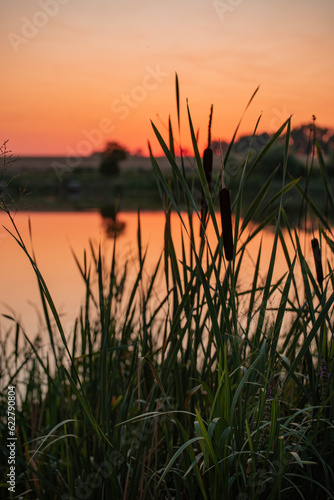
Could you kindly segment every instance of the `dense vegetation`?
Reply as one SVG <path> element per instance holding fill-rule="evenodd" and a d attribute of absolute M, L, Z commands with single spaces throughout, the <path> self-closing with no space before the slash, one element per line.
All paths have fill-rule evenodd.
<path fill-rule="evenodd" d="M 106 262 L 100 250 L 92 248 L 76 259 L 86 291 L 86 300 L 71 336 L 67 336 L 46 284 L 24 242 L 4 200 L 1 206 L 8 214 L 13 236 L 26 254 L 37 276 L 49 339 L 46 354 L 40 340 L 33 341 L 18 323 L 2 340 L 1 380 L 16 386 L 21 395 L 17 413 L 17 495 L 27 498 L 176 499 L 297 499 L 334 498 L 334 395 L 333 324 L 334 280 L 332 258 L 334 239 L 324 212 L 309 195 L 307 178 L 303 183 L 287 176 L 291 125 L 288 119 L 254 156 L 244 154 L 237 188 L 232 193 L 233 231 L 234 241 L 232 261 L 224 258 L 221 224 L 215 209 L 222 182 L 222 171 L 215 175 L 210 189 L 197 146 L 189 108 L 188 117 L 200 185 L 205 197 L 206 210 L 216 233 L 215 241 L 206 239 L 206 218 L 202 219 L 201 238 L 198 229 L 200 196 L 182 160 L 176 160 L 172 127 L 166 143 L 153 123 L 156 135 L 171 166 L 171 178 L 166 180 L 155 158 L 150 157 L 158 180 L 166 217 L 164 251 L 151 277 L 146 276 L 146 250 L 142 246 L 139 214 L 137 238 L 138 251 L 137 272 L 134 280 L 129 277 L 128 266 L 121 266 L 116 258 L 117 234 L 111 262 Z M 293 192 L 298 193 L 302 215 L 318 220 L 318 227 L 310 237 L 321 242 L 313 263 L 306 261 L 297 228 L 290 223 L 285 210 L 285 199 Z M 260 279 L 261 250 L 255 255 L 251 286 L 247 290 L 241 288 L 244 259 L 250 243 L 269 223 L 275 227 L 275 236 L 265 280 Z M 284 132 L 285 138 L 281 170 L 262 178 L 256 194 L 245 209 L 242 204 L 250 180 Z M 318 147 L 319 170 L 326 206 L 333 210 L 333 198 L 326 168 Z M 173 209 L 178 215 L 183 229 L 181 252 L 177 252 L 173 241 L 170 214 Z M 283 248 L 288 270 L 276 281 L 272 280 L 278 246 Z M 233 148 L 233 139 L 224 155 L 226 187 Z M 6 415 L 6 391 L 2 386 L 1 415 Z M 155 289 L 165 286 L 164 298 L 157 302 Z M 277 174 L 281 186 L 269 195 Z M 292 244 L 293 252 L 289 253 L 283 230 Z M 1 419 L 1 433 L 6 436 L 6 419 Z M 3 469 L 2 484 L 5 489 L 7 469 Z M 179 120 L 179 88 L 176 80 L 178 111 Z M 4 458 L 8 454 L 3 442 L 1 447 Z M 331 257 L 322 258 L 326 246 Z M 260 221 L 256 226 L 251 221 L 255 218 Z"/>

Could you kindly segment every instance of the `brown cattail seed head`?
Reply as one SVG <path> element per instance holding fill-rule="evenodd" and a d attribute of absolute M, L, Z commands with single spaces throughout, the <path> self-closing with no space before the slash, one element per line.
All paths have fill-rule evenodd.
<path fill-rule="evenodd" d="M 219 190 L 219 198 L 221 214 L 221 218 L 223 239 L 223 243 L 225 258 L 230 262 L 233 258 L 233 242 L 232 225 L 231 212 L 230 197 L 229 190 L 225 187 Z"/>
<path fill-rule="evenodd" d="M 212 182 L 212 177 L 213 155 L 213 150 L 209 147 L 204 150 L 203 159 L 203 166 L 206 178 L 210 192 L 211 192 Z M 204 192 L 202 188 L 201 209 L 201 215 L 202 223 L 206 226 L 207 212 L 207 204 Z M 201 235 L 202 233 L 202 226 L 201 228 Z"/>
<path fill-rule="evenodd" d="M 213 150 L 209 147 L 204 150 L 203 159 L 203 165 L 206 178 L 210 191 L 211 191 L 212 172 L 213 164 Z"/>
<path fill-rule="evenodd" d="M 323 277 L 323 273 L 321 259 L 321 251 L 319 246 L 319 242 L 317 238 L 313 238 L 311 242 L 315 264 L 316 270 L 317 280 L 321 289 L 322 289 Z"/>

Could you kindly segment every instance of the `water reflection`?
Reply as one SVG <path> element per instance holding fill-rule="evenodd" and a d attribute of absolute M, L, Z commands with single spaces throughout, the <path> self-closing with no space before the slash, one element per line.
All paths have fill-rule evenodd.
<path fill-rule="evenodd" d="M 85 299 L 85 285 L 73 257 L 72 249 L 82 266 L 84 261 L 84 250 L 88 248 L 90 240 L 95 249 L 101 244 L 103 258 L 110 263 L 113 250 L 113 242 L 110 238 L 118 229 L 117 256 L 116 260 L 119 272 L 123 272 L 125 263 L 128 262 L 127 274 L 135 280 L 138 272 L 138 245 L 137 241 L 138 217 L 137 211 L 117 214 L 105 210 L 102 212 L 80 212 L 16 213 L 15 220 L 24 240 L 30 249 L 29 222 L 30 218 L 32 231 L 32 243 L 36 256 L 38 266 L 46 282 L 58 310 L 61 314 L 66 331 L 72 331 L 74 322 Z M 3 229 L 3 225 L 10 228 L 10 224 L 5 214 L 0 213 L 0 273 L 3 285 L 0 289 L 0 315 L 14 311 L 16 316 L 21 319 L 30 338 L 34 338 L 41 330 L 37 312 L 42 310 L 36 278 L 26 256 L 11 236 Z M 165 216 L 164 212 L 144 212 L 140 214 L 142 246 L 142 255 L 146 254 L 144 277 L 150 279 L 164 248 L 164 238 Z M 267 228 L 254 238 L 247 246 L 242 269 L 239 275 L 238 285 L 243 289 L 247 289 L 252 281 L 259 248 L 262 240 L 262 255 L 259 272 L 259 283 L 265 282 L 275 234 L 272 228 Z M 171 213 L 171 229 L 176 255 L 182 257 L 182 225 L 176 213 Z M 280 244 L 276 253 L 273 281 L 278 280 L 288 269 L 286 258 Z M 311 244 L 312 235 L 300 231 L 299 236 L 311 269 L 315 269 Z M 162 265 L 161 276 L 157 281 L 158 289 L 156 293 L 157 301 L 167 292 Z M 290 257 L 294 255 L 294 249 L 287 231 L 283 229 L 283 235 Z M 211 222 L 208 227 L 208 237 L 213 243 L 216 238 Z M 194 220 L 194 234 L 199 235 L 199 222 Z M 183 237 L 187 255 L 188 250 L 187 237 L 183 231 Z M 0 328 L 7 329 L 3 316 L 0 320 Z M 331 257 L 325 253 L 321 256 L 324 263 Z M 247 239 L 247 234 L 242 239 Z"/>
<path fill-rule="evenodd" d="M 82 184 L 78 181 L 74 179 L 70 179 L 65 185 L 65 187 L 66 199 L 71 202 L 77 202 L 81 200 L 83 196 Z"/>
<path fill-rule="evenodd" d="M 114 238 L 115 235 L 119 235 L 125 231 L 126 223 L 120 217 L 115 205 L 106 205 L 100 208 L 100 214 L 102 218 L 102 223 L 105 234 L 107 238 Z"/>

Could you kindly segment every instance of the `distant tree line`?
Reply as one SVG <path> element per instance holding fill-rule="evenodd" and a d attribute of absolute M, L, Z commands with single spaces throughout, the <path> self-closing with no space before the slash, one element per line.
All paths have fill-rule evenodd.
<path fill-rule="evenodd" d="M 291 152 L 294 154 L 307 154 L 309 153 L 315 137 L 324 155 L 330 155 L 334 150 L 334 130 L 332 129 L 315 126 L 312 122 L 292 129 L 290 134 L 291 142 Z M 247 153 L 250 147 L 255 151 L 262 149 L 269 140 L 271 136 L 267 132 L 255 135 L 245 135 L 240 137 L 235 143 L 233 149 L 234 153 L 238 153 L 242 154 Z M 225 153 L 229 144 L 224 141 L 220 142 L 214 139 L 211 144 L 214 151 L 218 156 L 220 153 L 220 143 Z M 286 136 L 281 136 L 278 143 L 284 142 Z"/>
<path fill-rule="evenodd" d="M 294 152 L 304 154 L 308 153 L 312 144 L 313 138 L 315 138 L 324 154 L 330 154 L 334 149 L 334 131 L 331 129 L 315 126 L 313 131 L 313 124 L 309 124 L 307 125 L 303 125 L 298 128 L 294 128 L 291 132 L 291 136 L 293 141 L 292 145 Z"/>
<path fill-rule="evenodd" d="M 295 175 L 300 175 L 303 168 L 294 156 L 296 156 L 310 153 L 315 138 L 316 139 L 324 155 L 331 155 L 334 151 L 334 130 L 330 128 L 315 126 L 314 122 L 309 124 L 305 124 L 292 129 L 290 135 L 291 140 L 290 149 L 290 156 L 289 160 L 291 169 Z M 118 175 L 120 171 L 120 162 L 127 158 L 129 153 L 126 148 L 117 142 L 108 142 L 104 150 L 101 154 L 100 169 L 101 174 L 112 176 Z M 257 135 L 243 135 L 234 143 L 233 150 L 233 154 L 242 155 L 247 154 L 250 148 L 255 152 L 260 151 L 267 143 L 270 139 L 271 135 L 265 132 Z M 285 140 L 285 136 L 281 136 L 277 142 L 277 147 L 272 148 L 269 156 L 264 161 L 265 164 L 281 163 L 283 158 L 282 151 L 282 146 Z M 211 140 L 211 146 L 215 154 L 219 156 L 221 148 L 225 154 L 230 144 L 225 141 Z"/>

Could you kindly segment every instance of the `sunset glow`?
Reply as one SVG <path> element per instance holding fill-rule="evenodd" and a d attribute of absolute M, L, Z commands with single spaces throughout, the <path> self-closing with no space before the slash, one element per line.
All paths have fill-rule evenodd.
<path fill-rule="evenodd" d="M 10 148 L 16 155 L 87 155 L 102 148 L 108 140 L 119 141 L 132 152 L 140 150 L 147 155 L 147 139 L 151 142 L 156 153 L 160 151 L 152 131 L 150 119 L 164 132 L 170 114 L 178 138 L 175 99 L 175 72 L 179 75 L 183 124 L 181 136 L 183 146 L 191 150 L 186 113 L 186 98 L 188 98 L 195 129 L 200 128 L 200 147 L 205 146 L 210 104 L 215 104 L 211 136 L 229 141 L 249 99 L 259 84 L 260 90 L 244 118 L 240 134 L 252 132 L 258 117 L 262 113 L 259 131 L 274 132 L 291 113 L 294 126 L 310 122 L 313 113 L 321 126 L 333 127 L 334 91 L 334 34 L 333 30 L 334 6 L 332 0 L 267 2 L 263 0 L 230 0 L 222 1 L 194 0 L 163 2 L 125 0 L 121 2 L 102 0 L 21 0 L 6 3 L 2 0 L 3 14 L 0 21 L 3 71 L 1 141 L 8 139 Z"/>

